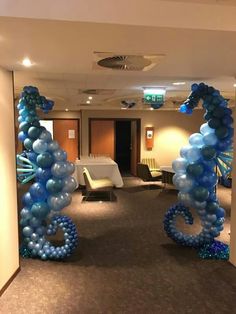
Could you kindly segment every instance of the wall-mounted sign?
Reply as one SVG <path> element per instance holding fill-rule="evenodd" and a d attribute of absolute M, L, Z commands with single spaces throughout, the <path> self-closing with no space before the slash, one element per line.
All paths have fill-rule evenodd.
<path fill-rule="evenodd" d="M 148 150 L 152 150 L 152 149 L 154 145 L 154 127 L 146 127 L 145 130 L 145 137 L 146 149 Z"/>
<path fill-rule="evenodd" d="M 164 100 L 165 92 L 166 92 L 164 88 L 145 88 L 144 91 L 144 102 L 148 104 L 153 104 L 157 106 L 157 107 L 153 109 L 156 109 L 160 107 L 164 104 Z"/>
<path fill-rule="evenodd" d="M 146 103 L 153 104 L 151 103 L 158 104 L 163 104 L 164 102 L 164 95 L 147 94 L 146 94 L 145 93 L 144 98 L 145 103 Z"/>
<path fill-rule="evenodd" d="M 68 138 L 71 139 L 75 139 L 75 130 L 71 129 L 73 130 L 68 130 Z"/>

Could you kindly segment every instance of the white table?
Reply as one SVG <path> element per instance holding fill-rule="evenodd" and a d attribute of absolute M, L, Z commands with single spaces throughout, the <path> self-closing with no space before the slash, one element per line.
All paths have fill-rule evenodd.
<path fill-rule="evenodd" d="M 123 186 L 124 184 L 118 166 L 116 162 L 109 158 L 100 157 L 98 158 L 84 158 L 81 160 L 77 160 L 75 163 L 75 171 L 73 175 L 77 181 L 78 185 L 85 185 L 85 183 L 83 175 L 83 168 L 86 167 L 91 175 L 92 179 L 98 179 L 106 177 L 110 179 L 113 183 L 115 187 L 119 188 Z"/>

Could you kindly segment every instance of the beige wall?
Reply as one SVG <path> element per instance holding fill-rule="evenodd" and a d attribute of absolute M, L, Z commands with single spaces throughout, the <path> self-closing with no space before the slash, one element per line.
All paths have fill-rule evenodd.
<path fill-rule="evenodd" d="M 13 92 L 13 88 L 12 73 L 4 70 L 0 68 L 0 106 L 1 110 L 0 119 L 0 193 L 0 289 L 4 288 L 3 287 L 19 267 L 18 229 L 17 208 L 16 176 L 15 155 L 15 144 L 14 121 Z"/>
<path fill-rule="evenodd" d="M 230 223 L 230 261 L 235 267 L 236 265 L 236 174 L 235 167 L 233 168 L 232 181 L 232 200 L 231 204 Z M 236 159 L 236 145 L 234 145 L 234 158 L 233 165 L 235 165 Z M 233 113 L 234 117 L 234 128 L 236 128 L 236 111 L 235 109 Z M 236 143 L 236 131 L 234 134 L 234 143 Z"/>
<path fill-rule="evenodd" d="M 156 158 L 157 162 L 162 166 L 170 166 L 173 160 L 179 156 L 179 151 L 181 147 L 188 144 L 188 139 L 191 134 L 195 132 L 199 132 L 199 128 L 202 123 L 204 123 L 203 116 L 203 110 L 195 110 L 193 115 L 189 116 L 182 114 L 177 111 L 165 111 L 161 110 L 151 111 L 114 110 L 109 111 L 101 110 L 84 110 L 80 112 L 78 111 L 61 112 L 63 111 L 52 111 L 51 113 L 46 115 L 42 114 L 41 118 L 75 118 L 80 119 L 80 149 L 81 155 L 88 155 L 89 151 L 89 138 L 88 131 L 89 118 L 141 118 L 141 158 Z M 148 151 L 145 146 L 145 127 L 154 125 L 154 146 L 152 151 Z"/>
<path fill-rule="evenodd" d="M 123 110 L 117 111 L 86 111 L 82 111 L 81 115 L 82 133 L 82 144 L 81 155 L 88 155 L 88 118 L 141 118 L 141 158 L 154 157 L 161 166 L 166 166 L 171 165 L 172 161 L 179 156 L 179 151 L 181 147 L 188 144 L 188 137 L 195 132 L 199 132 L 199 128 L 203 121 L 203 110 L 196 110 L 192 116 L 187 116 L 176 111 L 131 111 L 133 110 L 127 111 Z M 154 125 L 154 147 L 152 151 L 145 150 L 145 127 Z"/>

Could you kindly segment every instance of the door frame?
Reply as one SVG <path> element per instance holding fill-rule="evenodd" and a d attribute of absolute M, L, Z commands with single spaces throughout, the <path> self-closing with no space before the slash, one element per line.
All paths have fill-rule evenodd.
<path fill-rule="evenodd" d="M 80 119 L 78 118 L 52 118 L 46 117 L 48 118 L 42 119 L 40 116 L 40 120 L 52 120 L 50 121 L 59 120 L 75 120 L 77 121 L 79 134 L 78 135 L 78 158 L 80 158 L 80 154 L 81 148 L 80 149 L 81 139 L 80 141 L 81 134 L 80 123 Z"/>
<path fill-rule="evenodd" d="M 141 151 L 141 118 L 104 118 L 98 117 L 100 118 L 89 118 L 88 121 L 89 126 L 88 128 L 89 130 L 88 134 L 89 140 L 89 155 L 91 152 L 91 127 L 92 121 L 107 120 L 114 121 L 114 125 L 116 122 L 117 121 L 136 121 L 137 125 L 137 130 L 136 134 L 137 138 L 137 156 L 136 161 L 137 165 L 140 161 Z M 114 136 L 115 134 L 114 143 L 114 154 L 116 160 L 116 129 L 114 126 Z"/>

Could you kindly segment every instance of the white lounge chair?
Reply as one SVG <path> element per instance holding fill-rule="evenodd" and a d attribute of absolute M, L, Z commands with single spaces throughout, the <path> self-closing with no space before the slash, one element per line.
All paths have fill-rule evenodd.
<path fill-rule="evenodd" d="M 113 187 L 113 183 L 109 178 L 93 179 L 92 179 L 90 174 L 87 168 L 84 168 L 83 170 L 83 174 L 86 186 L 86 192 L 85 201 L 87 201 L 92 192 L 109 192 L 109 198 L 111 202 L 113 199 L 113 195 L 112 191 Z"/>

